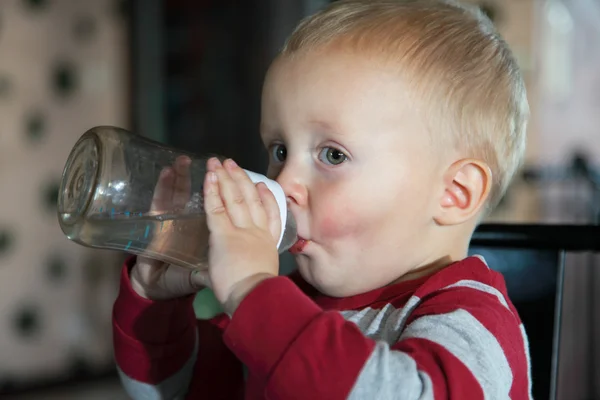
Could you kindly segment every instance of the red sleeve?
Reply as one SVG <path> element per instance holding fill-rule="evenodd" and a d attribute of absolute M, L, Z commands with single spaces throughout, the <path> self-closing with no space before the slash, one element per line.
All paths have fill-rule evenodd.
<path fill-rule="evenodd" d="M 127 260 L 122 270 L 120 290 L 113 309 L 113 338 L 116 363 L 127 376 L 139 381 L 149 383 L 157 383 L 179 371 L 192 355 L 196 340 L 196 320 L 192 304 L 194 297 L 192 295 L 182 298 L 165 301 L 152 301 L 141 297 L 132 289 L 129 276 L 129 272 L 135 263 L 135 256 Z"/>
<path fill-rule="evenodd" d="M 368 398 L 392 398 L 401 393 L 420 393 L 442 398 L 502 398 L 509 393 L 516 398 L 527 398 L 529 388 L 525 344 L 519 321 L 502 299 L 502 294 L 491 286 L 475 281 L 456 282 L 457 287 L 442 290 L 424 300 L 410 315 L 398 342 L 391 346 L 379 345 L 362 333 L 354 322 L 347 322 L 338 311 L 325 311 L 319 307 L 285 276 L 263 281 L 242 301 L 225 331 L 224 342 L 262 384 L 267 398 L 311 398 L 344 399 L 355 390 L 363 396 L 368 393 Z M 392 326 L 403 326 L 401 312 L 385 321 Z"/>
<path fill-rule="evenodd" d="M 113 327 L 115 358 L 118 365 L 129 378 L 152 385 L 158 384 L 180 371 L 192 356 L 198 336 L 198 356 L 194 366 L 192 378 L 187 391 L 187 398 L 196 398 L 200 395 L 208 399 L 229 399 L 244 398 L 244 386 L 242 366 L 223 342 L 223 331 L 229 321 L 228 317 L 222 314 L 210 320 L 197 320 L 193 308 L 194 295 L 166 301 L 152 301 L 141 297 L 131 288 L 130 271 L 135 262 L 135 258 L 130 258 L 122 269 L 120 292 L 113 309 Z"/>
<path fill-rule="evenodd" d="M 344 399 L 348 396 L 362 368 L 374 349 L 375 342 L 365 337 L 354 323 L 345 321 L 338 312 L 323 311 L 287 277 L 276 277 L 262 282 L 242 301 L 225 332 L 225 342 L 237 357 L 261 380 L 266 384 L 266 396 L 273 398 L 311 398 Z"/>

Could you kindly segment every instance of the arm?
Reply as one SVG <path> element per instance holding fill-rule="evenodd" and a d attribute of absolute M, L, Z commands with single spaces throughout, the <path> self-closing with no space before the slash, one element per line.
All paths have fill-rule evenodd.
<path fill-rule="evenodd" d="M 182 398 L 187 390 L 193 371 L 198 346 L 194 312 L 192 307 L 193 295 L 165 301 L 153 301 L 141 297 L 132 289 L 129 274 L 136 258 L 130 258 L 122 270 L 120 291 L 113 310 L 113 335 L 115 358 L 124 387 L 132 398 L 157 399 L 173 399 Z"/>
<path fill-rule="evenodd" d="M 334 399 L 395 398 L 402 399 L 483 398 L 483 392 L 489 398 L 507 398 L 509 394 L 517 398 L 527 398 L 527 378 L 525 349 L 520 326 L 512 311 L 501 304 L 495 296 L 477 293 L 472 289 L 458 288 L 441 292 L 420 303 L 411 314 L 403 331 L 401 317 L 389 316 L 385 331 L 379 338 L 372 322 L 363 333 L 355 323 L 346 321 L 340 313 L 324 311 L 298 290 L 287 278 L 279 277 L 262 282 L 242 301 L 225 333 L 225 341 L 236 355 L 255 373 L 267 381 L 267 395 L 273 398 L 321 398 Z"/>
<path fill-rule="evenodd" d="M 194 295 L 169 300 L 157 301 L 148 300 L 138 295 L 131 287 L 129 272 L 136 258 L 130 258 L 122 270 L 120 292 L 113 309 L 113 336 L 116 362 L 122 383 L 129 396 L 134 399 L 182 399 L 200 392 L 204 398 L 237 398 L 243 384 L 241 365 L 223 343 L 222 333 L 227 321 L 222 315 L 209 320 L 196 320 L 192 304 Z"/>

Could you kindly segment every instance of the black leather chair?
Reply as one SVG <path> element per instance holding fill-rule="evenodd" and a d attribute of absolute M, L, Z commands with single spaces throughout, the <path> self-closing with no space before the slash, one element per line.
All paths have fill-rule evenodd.
<path fill-rule="evenodd" d="M 476 231 L 471 242 L 470 253 L 483 255 L 491 268 L 504 274 L 509 295 L 519 313 L 529 337 L 533 387 L 533 398 L 538 399 L 556 399 L 557 384 L 563 285 L 566 252 L 600 252 L 600 226 L 568 225 L 526 225 L 482 224 Z"/>

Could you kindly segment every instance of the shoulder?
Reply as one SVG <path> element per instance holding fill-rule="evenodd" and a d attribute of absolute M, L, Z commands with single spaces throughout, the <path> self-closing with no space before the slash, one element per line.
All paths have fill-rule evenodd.
<path fill-rule="evenodd" d="M 522 323 L 515 308 L 508 297 L 502 275 L 488 268 L 483 259 L 476 257 L 470 257 L 434 275 L 415 292 L 415 305 L 407 320 L 398 345 L 403 346 L 415 341 L 424 341 L 442 349 L 466 366 L 477 377 L 482 381 L 493 372 L 500 381 L 505 380 L 506 385 L 510 387 L 514 379 L 518 386 L 527 387 L 529 365 L 527 337 Z"/>
<path fill-rule="evenodd" d="M 428 279 L 416 290 L 414 295 L 423 301 L 442 297 L 444 303 L 468 306 L 505 309 L 512 314 L 516 314 L 516 310 L 510 301 L 503 276 L 499 273 L 489 268 L 484 259 L 478 256 L 472 256 L 451 265 L 433 275 Z"/>
<path fill-rule="evenodd" d="M 489 268 L 484 258 L 480 256 L 471 256 L 452 264 L 432 275 L 426 281 L 419 289 L 420 292 L 427 291 L 433 291 L 442 289 L 448 286 L 459 286 L 463 283 L 468 282 L 477 282 L 496 287 L 498 290 L 505 291 L 505 286 L 503 278 L 501 274 Z"/>
<path fill-rule="evenodd" d="M 516 309 L 508 297 L 504 280 L 501 274 L 490 269 L 482 258 L 476 257 L 470 257 L 462 261 L 450 266 L 434 275 L 416 291 L 412 302 L 414 306 L 406 322 L 406 326 L 416 323 L 413 328 L 427 325 L 431 328 L 444 326 L 452 326 L 464 336 L 471 336 L 477 334 L 488 335 L 491 341 L 499 341 L 505 350 L 522 352 L 526 340 L 523 326 Z M 439 333 L 439 329 L 434 329 L 430 332 Z"/>
<path fill-rule="evenodd" d="M 428 325 L 434 333 L 440 331 L 434 327 L 451 326 L 464 337 L 477 337 L 476 342 L 480 342 L 484 336 L 489 338 L 488 342 L 499 342 L 504 351 L 522 353 L 526 343 L 524 328 L 517 311 L 508 296 L 502 275 L 490 269 L 481 257 L 470 257 L 434 275 L 415 292 L 416 304 L 407 321 L 407 326 L 414 324 L 413 328 Z"/>

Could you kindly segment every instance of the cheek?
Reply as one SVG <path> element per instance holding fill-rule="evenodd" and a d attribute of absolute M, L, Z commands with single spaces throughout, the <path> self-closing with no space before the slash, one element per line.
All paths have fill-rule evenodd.
<path fill-rule="evenodd" d="M 359 211 L 361 209 L 353 205 L 349 205 L 342 201 L 332 201 L 320 208 L 316 223 L 319 238 L 323 240 L 337 239 L 354 237 L 365 231 L 367 219 L 363 213 Z"/>
<path fill-rule="evenodd" d="M 319 236 L 326 240 L 329 239 L 343 237 L 349 235 L 351 231 L 355 230 L 356 222 L 352 215 L 348 215 L 348 213 L 343 213 L 338 209 L 333 208 L 330 212 L 326 212 L 322 218 L 318 222 L 318 228 Z"/>
<path fill-rule="evenodd" d="M 376 239 L 371 237 L 378 232 L 378 228 L 382 223 L 382 217 L 388 216 L 386 203 L 372 193 L 385 193 L 376 185 L 365 185 L 361 179 L 355 179 L 350 182 L 334 185 L 330 183 L 318 186 L 313 193 L 312 200 L 310 205 L 312 217 L 311 225 L 315 240 L 332 241 L 358 242 L 363 246 Z M 383 198 L 388 198 L 387 193 Z"/>

